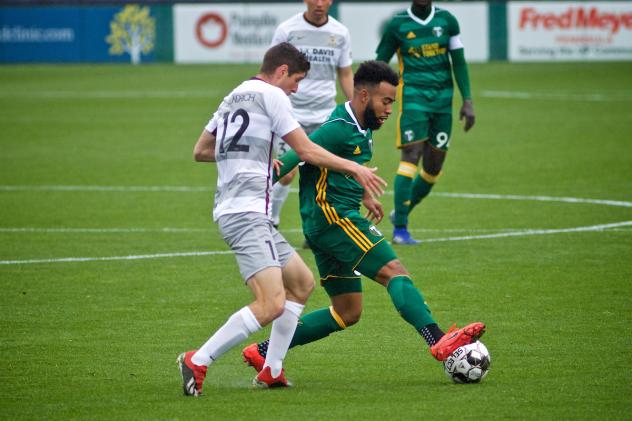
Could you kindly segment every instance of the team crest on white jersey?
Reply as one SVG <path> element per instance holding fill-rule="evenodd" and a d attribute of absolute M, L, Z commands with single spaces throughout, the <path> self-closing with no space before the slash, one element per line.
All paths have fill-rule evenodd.
<path fill-rule="evenodd" d="M 335 35 L 330 35 L 328 43 L 328 45 L 332 47 L 336 47 L 337 43 L 337 39 Z"/>
<path fill-rule="evenodd" d="M 432 30 L 433 34 L 437 37 L 441 37 L 443 33 L 443 28 L 439 26 L 434 26 Z"/>

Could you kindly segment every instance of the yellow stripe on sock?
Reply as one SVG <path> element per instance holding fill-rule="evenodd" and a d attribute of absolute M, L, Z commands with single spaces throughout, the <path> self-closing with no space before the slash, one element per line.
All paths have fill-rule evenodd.
<path fill-rule="evenodd" d="M 329 309 L 332 316 L 336 322 L 342 329 L 346 329 L 347 326 L 341 316 L 334 310 L 333 306 L 330 306 Z"/>
<path fill-rule="evenodd" d="M 403 161 L 400 161 L 397 172 L 398 175 L 401 175 L 410 178 L 414 178 L 416 174 L 417 170 L 417 166 L 411 163 Z"/>
<path fill-rule="evenodd" d="M 426 172 L 422 168 L 419 172 L 421 178 L 430 184 L 435 184 L 440 176 L 441 176 L 442 172 L 441 172 L 435 176 L 431 175 Z"/>

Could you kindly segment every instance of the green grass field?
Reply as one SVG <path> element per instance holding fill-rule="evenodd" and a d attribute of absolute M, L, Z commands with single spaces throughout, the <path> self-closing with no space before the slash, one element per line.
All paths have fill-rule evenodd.
<path fill-rule="evenodd" d="M 223 95 L 257 70 L 252 66 L 0 66 L 0 353 L 0 414 L 1 418 L 186 419 L 630 419 L 632 326 L 632 63 L 560 64 L 520 64 L 494 63 L 470 65 L 477 125 L 465 135 L 457 121 L 444 174 L 432 195 L 413 213 L 411 225 L 415 236 L 426 241 L 418 247 L 396 249 L 443 327 L 478 320 L 488 323 L 485 341 L 493 357 L 492 371 L 481 385 L 452 385 L 415 332 L 397 316 L 383 287 L 365 281 L 365 311 L 359 325 L 321 341 L 289 351 L 286 363 L 293 390 L 253 391 L 250 382 L 255 373 L 241 362 L 239 346 L 228 353 L 210 369 L 202 399 L 183 398 L 175 359 L 178 353 L 200 345 L 230 314 L 250 300 L 249 290 L 242 286 L 235 261 L 209 217 L 215 180 L 214 164 L 193 163 L 191 148 Z M 375 137 L 375 162 L 390 184 L 399 158 L 394 146 L 394 117 Z M 295 192 L 284 209 L 282 232 L 298 247 L 302 241 Z M 308 305 L 308 311 L 328 304 L 325 292 L 317 287 Z M 393 228 L 385 221 L 379 226 L 389 238 Z M 382 198 L 388 212 L 392 207 L 392 193 Z M 299 253 L 314 268 L 309 250 Z M 266 338 L 268 328 L 251 339 Z"/>

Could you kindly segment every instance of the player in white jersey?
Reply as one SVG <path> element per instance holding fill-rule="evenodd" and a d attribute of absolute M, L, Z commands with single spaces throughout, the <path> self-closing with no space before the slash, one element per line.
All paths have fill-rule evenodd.
<path fill-rule="evenodd" d="M 282 387 L 290 385 L 285 377 L 282 364 L 301 313 L 314 285 L 313 275 L 299 256 L 271 223 L 269 197 L 275 165 L 272 152 L 279 137 L 285 140 L 297 153 L 301 159 L 312 164 L 348 174 L 356 179 L 370 194 L 381 195 L 386 182 L 375 174 L 375 170 L 336 156 L 310 141 L 293 116 L 288 95 L 297 91 L 299 82 L 310 68 L 306 56 L 289 43 L 281 43 L 266 51 L 259 75 L 241 84 L 226 96 L 198 139 L 194 149 L 195 161 L 218 162 L 218 176 L 213 217 L 218 224 L 223 237 L 235 254 L 241 274 L 254 296 L 254 301 L 236 312 L 216 331 L 200 349 L 179 354 L 178 359 L 185 395 L 200 396 L 208 366 L 224 353 L 272 321 L 270 345 L 264 368 L 252 382 L 258 387 Z"/>
<path fill-rule="evenodd" d="M 299 91 L 290 98 L 297 120 L 308 135 L 319 127 L 329 116 L 336 104 L 336 78 L 345 96 L 350 100 L 353 94 L 353 78 L 350 35 L 347 28 L 328 14 L 333 0 L 304 0 L 307 10 L 294 16 L 283 22 L 277 27 L 272 40 L 272 45 L 284 42 L 289 42 L 307 55 L 311 67 L 309 73 L 299 84 Z M 288 195 L 290 184 L 296 174 L 296 169 L 284 177 L 274 185 L 272 196 L 272 215 L 273 223 L 278 226 L 282 207 Z M 290 148 L 283 142 L 279 142 L 279 156 Z"/>

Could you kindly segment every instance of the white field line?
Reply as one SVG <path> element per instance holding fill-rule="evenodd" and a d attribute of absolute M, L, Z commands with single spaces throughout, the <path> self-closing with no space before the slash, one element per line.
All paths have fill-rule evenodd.
<path fill-rule="evenodd" d="M 115 99 L 154 98 L 161 99 L 184 98 L 209 98 L 220 94 L 220 90 L 209 90 L 205 91 L 195 90 L 165 90 L 143 91 L 139 90 L 109 91 L 100 90 L 90 91 L 56 90 L 26 91 L 7 90 L 0 93 L 0 98 L 52 99 Z M 480 95 L 481 97 L 526 100 L 582 101 L 604 102 L 617 101 L 632 101 L 632 92 L 625 91 L 619 92 L 604 92 L 582 93 L 555 92 L 510 91 L 494 90 L 483 90 Z"/>
<path fill-rule="evenodd" d="M 73 91 L 69 90 L 27 91 L 14 91 L 8 90 L 0 94 L 0 98 L 54 99 L 58 98 L 65 99 L 96 99 L 159 98 L 171 99 L 174 98 L 211 98 L 220 94 L 220 90 L 203 91 L 199 90 L 157 91 L 141 91 L 137 90 L 115 91 Z"/>
<path fill-rule="evenodd" d="M 512 200 L 535 201 L 554 202 L 584 204 L 591 204 L 612 206 L 621 207 L 632 207 L 632 202 L 626 201 L 603 200 L 597 199 L 589 199 L 569 197 L 534 196 L 509 195 L 489 194 L 450 193 L 437 192 L 432 195 L 444 197 L 457 198 L 480 199 L 503 200 Z"/>
<path fill-rule="evenodd" d="M 97 257 L 73 257 L 63 258 L 41 259 L 17 260 L 12 260 L 0 261 L 0 265 L 32 264 L 45 263 L 57 263 L 80 262 L 103 261 L 137 260 L 164 258 L 197 256 L 218 255 L 233 254 L 229 249 L 224 251 L 209 251 L 187 252 L 164 253 L 137 255 L 119 256 Z"/>
<path fill-rule="evenodd" d="M 622 222 L 596 225 L 562 229 L 553 229 L 527 230 L 515 232 L 509 232 L 468 236 L 425 239 L 421 241 L 425 243 L 430 242 L 460 241 L 509 237 L 517 237 L 539 235 L 543 235 L 584 232 L 600 231 L 627 226 L 632 226 L 632 221 L 624 221 Z"/>
<path fill-rule="evenodd" d="M 506 91 L 489 90 L 485 90 L 481 92 L 481 97 L 524 100 L 542 100 L 565 101 L 580 101 L 599 102 L 632 101 L 632 92 L 628 92 L 594 93 L 587 93 L 583 94 L 579 93 L 549 92 Z"/>
<path fill-rule="evenodd" d="M 41 191 L 62 192 L 66 191 L 105 192 L 186 192 L 210 192 L 215 190 L 210 187 L 200 186 L 110 186 L 88 185 L 6 185 L 0 185 L 0 191 Z"/>
<path fill-rule="evenodd" d="M 98 192 L 181 192 L 185 193 L 192 192 L 213 192 L 214 188 L 202 186 L 122 186 L 74 185 L 0 185 L 0 191 L 75 191 Z M 537 201 L 588 204 L 592 204 L 623 207 L 632 207 L 632 202 L 608 200 L 567 197 L 539 196 L 506 195 L 496 194 L 451 193 L 443 192 L 434 192 L 433 197 L 440 197 L 474 199 L 509 200 Z M 292 188 L 290 192 L 297 193 L 298 189 Z M 393 195 L 391 190 L 384 192 L 389 195 Z"/>
<path fill-rule="evenodd" d="M 131 260 L 136 260 L 164 258 L 231 254 L 231 251 L 202 251 L 200 252 L 182 252 L 122 256 L 100 257 L 76 257 L 49 259 L 11 260 L 0 261 L 0 265 L 17 265 L 45 263 L 58 263 L 79 262 L 102 261 Z M 596 225 L 563 229 L 529 230 L 469 236 L 424 239 L 422 242 L 434 242 L 461 241 L 526 236 L 584 232 L 599 231 L 626 226 L 632 226 L 632 221 L 624 221 L 622 222 Z"/>
<path fill-rule="evenodd" d="M 74 233 L 102 234 L 119 233 L 127 234 L 142 233 L 172 233 L 176 234 L 185 233 L 207 233 L 212 231 L 212 228 L 140 228 L 55 228 L 33 227 L 0 227 L 0 233 Z M 535 232 L 546 231 L 549 229 L 537 229 L 507 228 L 471 229 L 465 228 L 443 229 L 439 228 L 435 229 L 429 228 L 409 228 L 409 231 L 420 233 L 481 233 L 490 232 L 495 234 L 500 232 L 511 233 L 523 233 L 527 231 L 533 231 Z M 304 231 L 300 228 L 280 228 L 282 233 L 301 233 Z M 620 228 L 609 228 L 608 231 L 621 232 L 626 232 L 631 230 L 632 226 L 627 227 L 623 226 Z"/>
<path fill-rule="evenodd" d="M 50 228 L 34 227 L 0 227 L 0 233 L 106 233 L 181 233 L 204 232 L 210 232 L 211 228 L 171 228 L 167 227 L 163 228 L 68 228 L 54 227 Z"/>

